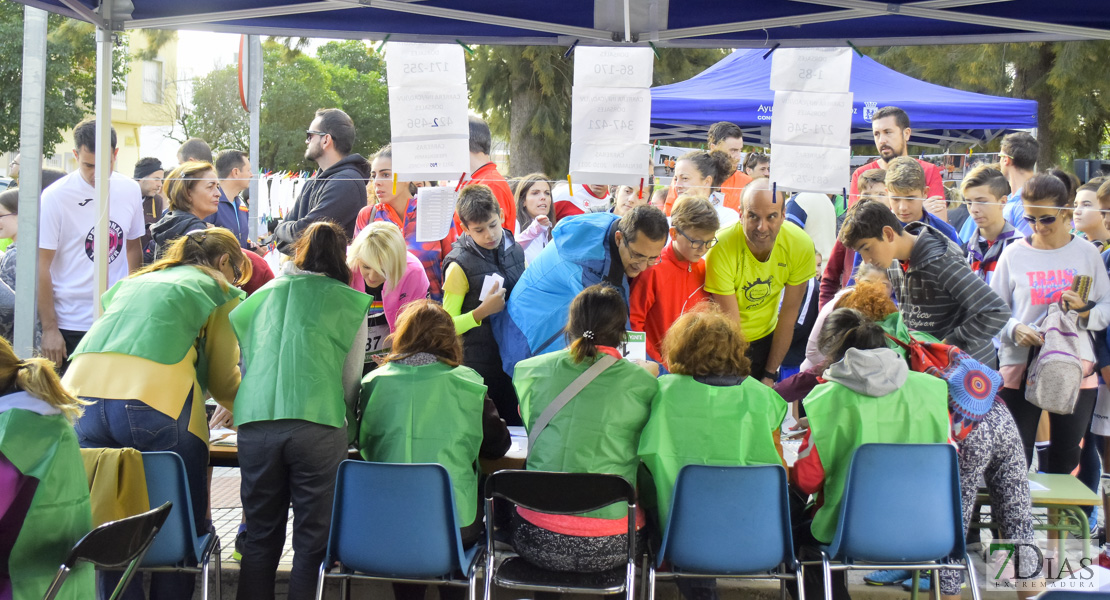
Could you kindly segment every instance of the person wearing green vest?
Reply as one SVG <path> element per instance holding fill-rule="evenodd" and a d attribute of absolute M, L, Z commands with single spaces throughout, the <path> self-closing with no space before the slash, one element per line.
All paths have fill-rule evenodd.
<path fill-rule="evenodd" d="M 63 388 L 50 361 L 39 357 L 21 361 L 6 340 L 0 339 L 0 525 L 0 598 L 16 600 L 37 600 L 43 597 L 57 571 L 76 542 L 92 529 L 92 517 L 87 480 L 72 421 L 80 416 L 83 403 Z M 95 596 L 94 571 L 91 564 L 84 563 L 76 566 L 56 597 L 61 600 L 84 600 Z"/>
<path fill-rule="evenodd" d="M 452 316 L 437 303 L 424 299 L 406 305 L 397 320 L 392 348 L 380 367 L 362 378 L 358 440 L 363 460 L 390 463 L 437 463 L 443 465 L 450 475 L 464 547 L 472 546 L 481 536 L 485 526 L 480 516 L 478 481 L 478 458 L 496 459 L 502 457 L 512 445 L 509 431 L 488 395 L 481 376 L 474 370 L 462 365 L 463 351 Z M 423 600 L 425 585 L 393 583 L 396 600 Z M 457 587 L 437 586 L 442 599 L 461 599 L 465 590 Z"/>
<path fill-rule="evenodd" d="M 849 465 L 856 449 L 866 443 L 945 443 L 948 439 L 948 384 L 935 376 L 910 371 L 904 359 L 887 347 L 885 333 L 881 327 L 858 310 L 843 308 L 831 313 L 821 331 L 819 346 L 829 363 L 822 376 L 826 382 L 815 387 L 803 402 L 810 428 L 799 451 L 798 460 L 791 471 L 791 481 L 803 494 L 817 494 L 819 506 L 808 528 L 803 527 L 795 543 L 804 559 L 814 558 L 818 545 L 831 543 L 836 529 Z M 809 569 L 806 574 L 806 587 L 816 599 L 823 589 L 820 569 Z M 833 574 L 833 598 L 849 599 L 844 572 Z"/>
<path fill-rule="evenodd" d="M 92 403 L 74 426 L 82 448 L 134 448 L 140 451 L 172 451 L 182 456 L 190 489 L 194 522 L 199 531 L 207 531 L 208 483 L 208 426 L 203 402 L 208 394 L 230 409 L 240 382 L 239 349 L 227 318 L 244 293 L 231 286 L 245 282 L 251 274 L 250 263 L 240 250 L 236 238 L 224 228 L 190 232 L 171 244 L 162 259 L 114 285 L 101 299 L 104 310 L 77 347 L 62 382 L 76 395 Z M 191 598 L 195 577 L 187 574 L 157 573 L 150 578 L 153 598 Z M 101 590 L 112 592 L 120 574 L 106 573 L 100 580 Z M 127 597 L 142 597 L 141 582 L 132 581 Z"/>
<path fill-rule="evenodd" d="M 338 464 L 347 457 L 348 427 L 353 427 L 365 349 L 367 313 L 372 297 L 349 287 L 351 272 L 346 263 L 346 235 L 340 227 L 327 220 L 309 224 L 294 246 L 295 254 L 292 271 L 265 284 L 231 313 L 230 319 L 245 356 L 244 377 L 235 400 L 234 423 L 238 430 L 238 454 L 241 476 L 241 496 L 246 524 L 237 594 L 239 599 L 274 599 L 275 576 L 285 539 L 289 503 L 294 512 L 293 545 L 295 554 L 290 574 L 288 598 L 313 598 L 317 583 L 318 569 L 326 551 Z"/>
<path fill-rule="evenodd" d="M 702 303 L 675 321 L 663 341 L 662 350 L 670 374 L 659 378 L 659 393 L 651 407 L 651 414 L 641 436 L 639 454 L 654 483 L 659 532 L 666 530 L 676 478 L 683 467 L 691 464 L 729 466 L 783 464 L 779 429 L 789 407 L 776 392 L 750 375 L 750 360 L 746 357 L 747 345 L 738 322 L 727 318 L 713 303 Z M 717 598 L 715 579 L 683 579 L 677 581 L 685 598 Z"/>
<path fill-rule="evenodd" d="M 516 365 L 513 380 L 520 402 L 522 416 L 532 444 L 526 466 L 528 470 L 617 474 L 635 485 L 639 460 L 637 453 L 641 434 L 659 389 L 656 379 L 658 363 L 636 363 L 622 358 L 618 347 L 624 339 L 628 312 L 622 293 L 612 286 L 601 284 L 588 287 L 576 296 L 570 306 L 566 334 L 569 348 L 523 360 Z M 622 564 L 627 560 L 627 509 L 622 503 L 580 515 L 552 515 L 518 507 L 513 514 L 513 545 L 519 555 L 535 565 L 552 570 L 580 572 L 601 572 Z M 577 379 L 597 363 L 610 363 L 552 416 L 545 427 L 537 428 L 541 415 Z M 644 525 L 643 513 L 637 512 L 637 530 Z"/>

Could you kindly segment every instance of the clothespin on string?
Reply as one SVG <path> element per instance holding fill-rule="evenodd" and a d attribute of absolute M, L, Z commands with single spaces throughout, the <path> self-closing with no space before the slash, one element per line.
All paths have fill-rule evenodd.
<path fill-rule="evenodd" d="M 640 181 L 639 191 L 638 195 L 638 199 L 642 199 L 643 197 L 644 178 L 641 178 Z"/>
<path fill-rule="evenodd" d="M 564 60 L 569 58 L 574 51 L 575 48 L 578 44 L 580 40 L 576 39 L 563 55 Z"/>
<path fill-rule="evenodd" d="M 865 56 L 864 55 L 860 49 L 853 44 L 850 40 L 846 40 L 847 45 L 855 51 L 861 58 Z"/>
<path fill-rule="evenodd" d="M 773 182 L 772 185 L 772 203 L 777 203 L 777 182 Z"/>
<path fill-rule="evenodd" d="M 766 60 L 781 44 L 777 42 L 765 53 L 764 53 L 762 59 Z"/>
<path fill-rule="evenodd" d="M 573 189 L 573 185 L 571 177 L 572 176 L 568 173 L 567 177 L 568 185 L 570 193 L 570 195 L 572 198 L 574 194 Z"/>
<path fill-rule="evenodd" d="M 455 189 L 456 194 L 460 190 L 463 185 L 466 176 L 466 172 L 465 171 L 460 175 L 460 179 Z"/>
<path fill-rule="evenodd" d="M 392 195 L 396 195 L 397 191 L 397 187 L 398 177 L 396 172 L 394 172 L 392 176 Z"/>
<path fill-rule="evenodd" d="M 387 41 L 390 39 L 391 35 L 387 33 L 380 43 L 376 49 L 376 53 L 381 54 Z"/>
<path fill-rule="evenodd" d="M 652 50 L 656 58 L 657 59 L 662 60 L 659 52 L 658 49 L 654 43 L 649 41 L 648 43 Z"/>
<path fill-rule="evenodd" d="M 460 40 L 456 38 L 455 40 L 457 44 L 459 44 L 468 54 L 473 55 L 474 55 L 474 51 Z"/>

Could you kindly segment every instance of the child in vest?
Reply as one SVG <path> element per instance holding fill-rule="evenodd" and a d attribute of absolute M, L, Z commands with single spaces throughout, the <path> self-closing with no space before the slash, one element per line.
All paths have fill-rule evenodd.
<path fill-rule="evenodd" d="M 629 303 L 631 330 L 646 332 L 648 358 L 659 363 L 663 362 L 661 350 L 664 337 L 673 324 L 681 315 L 710 297 L 704 289 L 705 275 L 705 262 L 703 258 L 716 241 L 715 235 L 720 223 L 716 208 L 707 199 L 683 195 L 677 200 L 671 216 L 670 242 L 661 253 L 660 263 L 649 268 L 633 280 Z"/>
<path fill-rule="evenodd" d="M 809 527 L 802 527 L 796 542 L 801 559 L 813 560 L 817 545 L 831 544 L 836 528 L 851 456 L 860 445 L 868 443 L 945 443 L 948 438 L 948 386 L 943 380 L 931 375 L 909 371 L 905 360 L 887 346 L 884 330 L 862 313 L 852 309 L 838 309 L 831 314 L 821 331 L 819 347 L 830 363 L 822 377 L 828 382 L 816 386 L 804 400 L 809 427 L 790 477 L 793 485 L 804 494 L 816 494 L 820 501 Z M 823 587 L 820 569 L 807 569 L 805 583 L 808 598 L 819 598 Z M 849 598 L 844 572 L 833 574 L 832 588 L 834 600 Z M 906 415 L 904 420 L 889 420 L 880 426 L 862 421 L 864 415 L 891 414 Z"/>
<path fill-rule="evenodd" d="M 463 364 L 475 370 L 481 375 L 500 414 L 511 425 L 521 425 L 517 397 L 510 378 L 503 369 L 499 348 L 490 317 L 502 311 L 509 294 L 524 271 L 525 259 L 524 251 L 503 227 L 500 207 L 490 188 L 479 183 L 462 188 L 457 203 L 456 210 L 463 232 L 443 261 L 445 277 L 443 306 L 453 318 L 463 344 Z"/>

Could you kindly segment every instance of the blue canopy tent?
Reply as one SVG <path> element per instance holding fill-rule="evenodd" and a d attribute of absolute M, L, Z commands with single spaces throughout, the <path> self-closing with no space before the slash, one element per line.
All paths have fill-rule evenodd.
<path fill-rule="evenodd" d="M 945 147 L 983 143 L 1011 130 L 1036 128 L 1037 124 L 1037 105 L 1035 101 L 985 95 L 948 88 L 918 80 L 888 68 L 868 57 L 854 54 L 849 91 L 853 92 L 852 144 L 872 144 L 871 115 L 877 107 L 898 106 L 910 115 L 913 131 L 912 144 Z M 747 50 L 735 52 L 689 80 L 652 89 L 652 137 L 661 141 L 704 141 L 709 125 L 719 121 L 728 121 L 739 125 L 750 143 L 768 145 L 774 93 L 769 86 L 772 58 L 763 59 L 765 51 Z"/>
<path fill-rule="evenodd" d="M 115 31 L 138 28 L 193 29 L 262 35 L 287 35 L 426 42 L 460 42 L 470 44 L 588 45 L 627 44 L 691 47 L 843 46 L 849 39 L 858 45 L 895 45 L 1098 39 L 1110 39 L 1110 15 L 1100 3 L 1087 0 L 903 0 L 777 0 L 773 2 L 722 2 L 715 0 L 565 0 L 559 4 L 499 0 L 163 0 L 18 0 L 26 5 L 21 115 L 21 150 L 25 186 L 21 186 L 19 218 L 22 246 L 37 247 L 39 183 L 41 172 L 46 52 L 46 16 L 41 9 L 88 21 L 98 26 L 96 116 L 97 121 L 96 198 L 102 217 L 95 230 L 96 288 L 89 292 L 98 300 L 107 280 L 109 132 L 111 117 L 111 67 Z M 17 291 L 15 331 L 17 353 L 29 357 L 35 320 L 35 286 L 22 284 Z M 256 165 L 261 63 L 256 36 L 250 60 L 251 160 Z M 37 253 L 31 251 L 19 261 L 17 278 L 22 282 L 37 281 Z M 257 197 L 257 180 L 252 183 L 251 195 Z"/>

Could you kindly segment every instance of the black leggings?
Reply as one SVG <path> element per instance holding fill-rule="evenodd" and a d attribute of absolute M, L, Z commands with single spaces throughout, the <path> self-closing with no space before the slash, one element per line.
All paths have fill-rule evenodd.
<path fill-rule="evenodd" d="M 1078 466 L 1081 453 L 1080 442 L 1087 432 L 1097 396 L 1097 389 L 1081 389 L 1074 411 L 1067 415 L 1049 413 L 1051 434 L 1049 447 L 1044 464 L 1039 465 L 1040 470 L 1047 473 L 1070 473 Z M 1031 464 L 1037 428 L 1043 410 L 1025 399 L 1024 377 L 1020 389 L 1003 388 L 1000 393 L 1013 417 L 1022 441 L 1027 467 Z"/>

